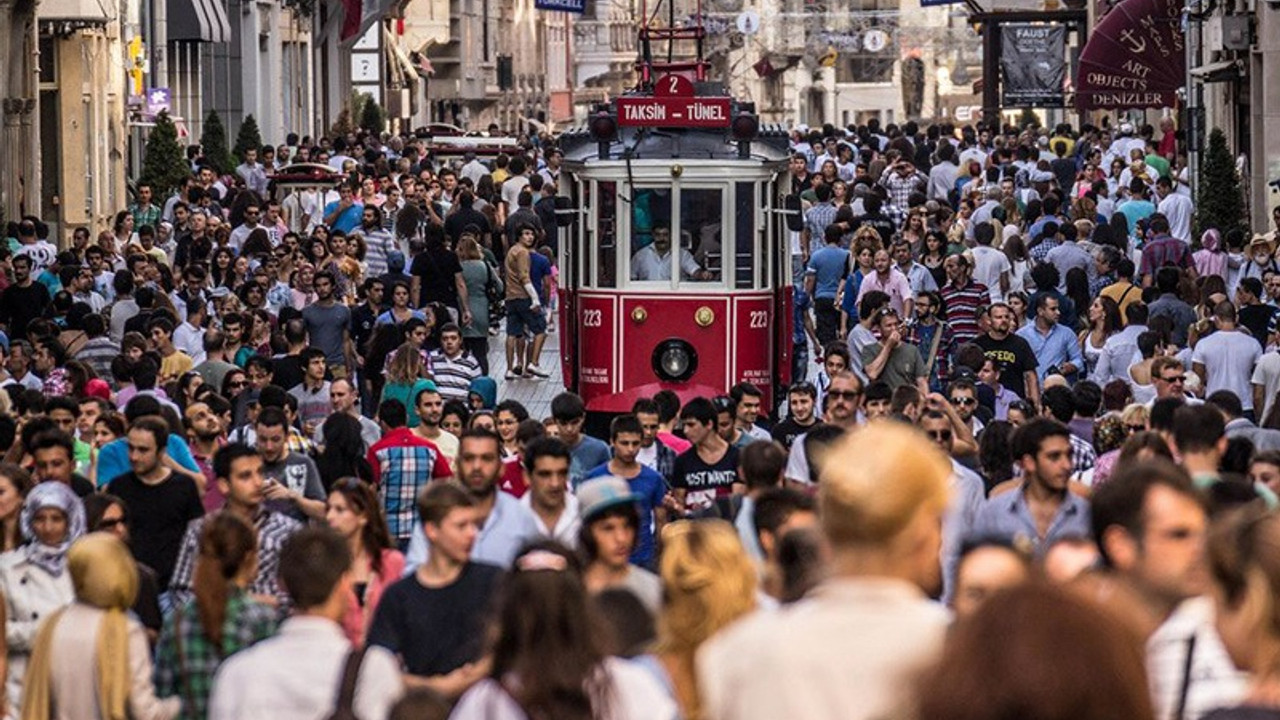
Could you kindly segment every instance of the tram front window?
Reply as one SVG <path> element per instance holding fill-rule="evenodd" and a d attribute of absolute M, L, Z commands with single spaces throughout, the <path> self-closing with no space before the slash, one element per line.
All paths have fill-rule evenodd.
<path fill-rule="evenodd" d="M 694 274 L 682 273 L 682 279 L 705 282 L 720 280 L 723 264 L 722 237 L 723 221 L 722 190 L 716 189 L 685 188 L 681 191 L 680 240 L 682 250 L 692 253 L 693 259 L 702 272 Z"/>
<path fill-rule="evenodd" d="M 673 261 L 671 256 L 672 248 L 672 237 L 671 228 L 664 226 L 656 226 L 652 228 L 652 242 L 634 254 L 631 261 L 632 280 L 643 281 L 670 281 L 672 276 Z M 682 280 L 710 281 L 714 279 L 713 274 L 699 265 L 690 251 L 680 247 L 678 258 Z"/>

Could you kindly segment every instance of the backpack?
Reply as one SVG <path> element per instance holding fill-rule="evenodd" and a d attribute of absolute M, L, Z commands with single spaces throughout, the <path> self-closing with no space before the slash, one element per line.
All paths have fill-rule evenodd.
<path fill-rule="evenodd" d="M 354 710 L 354 699 L 360 668 L 367 648 L 361 647 L 352 650 L 348 654 L 340 681 L 337 704 L 332 714 L 328 716 L 327 720 L 359 720 Z"/>

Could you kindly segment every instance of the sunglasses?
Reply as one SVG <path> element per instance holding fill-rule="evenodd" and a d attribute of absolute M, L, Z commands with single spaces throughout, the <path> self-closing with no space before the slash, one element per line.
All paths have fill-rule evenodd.
<path fill-rule="evenodd" d="M 952 431 L 948 430 L 927 431 L 928 436 L 935 440 L 951 440 L 953 436 Z"/>
<path fill-rule="evenodd" d="M 1177 383 L 1185 383 L 1185 375 L 1178 375 L 1180 376 L 1164 377 L 1157 378 L 1163 382 L 1172 384 Z"/>
<path fill-rule="evenodd" d="M 826 394 L 830 397 L 837 399 L 848 400 L 854 400 L 861 396 L 861 392 L 855 391 L 833 390 L 828 390 Z"/>
<path fill-rule="evenodd" d="M 1131 433 L 1143 432 L 1146 431 L 1146 427 L 1143 425 L 1125 425 L 1126 429 Z"/>
<path fill-rule="evenodd" d="M 248 381 L 237 381 L 229 383 L 228 387 L 233 389 L 238 388 L 242 388 L 248 385 Z"/>
<path fill-rule="evenodd" d="M 952 397 L 950 400 L 951 404 L 968 406 L 977 404 L 977 400 L 975 398 L 967 397 Z"/>
<path fill-rule="evenodd" d="M 123 525 L 126 523 L 126 519 L 122 518 L 117 519 L 104 519 L 99 522 L 96 529 L 100 531 L 112 529 Z"/>

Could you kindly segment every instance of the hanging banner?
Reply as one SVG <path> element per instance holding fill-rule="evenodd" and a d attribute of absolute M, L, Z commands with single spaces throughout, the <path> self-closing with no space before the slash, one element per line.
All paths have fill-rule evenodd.
<path fill-rule="evenodd" d="M 1064 83 L 1066 75 L 1065 49 L 1066 27 L 1060 24 L 1009 23 L 1001 26 L 1002 106 L 1008 108 L 1038 108 L 1061 107 L 1065 104 Z"/>
<path fill-rule="evenodd" d="M 1158 108 L 1176 106 L 1178 89 L 1185 83 L 1182 19 L 1183 3 L 1179 0 L 1125 0 L 1120 2 L 1096 25 L 1080 55 L 1076 85 L 1076 106 L 1079 110 Z"/>

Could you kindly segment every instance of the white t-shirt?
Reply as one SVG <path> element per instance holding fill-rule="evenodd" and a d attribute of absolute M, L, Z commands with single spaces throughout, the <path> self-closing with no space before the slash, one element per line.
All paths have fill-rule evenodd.
<path fill-rule="evenodd" d="M 1191 222 L 1194 209 L 1194 203 L 1189 197 L 1175 193 L 1171 193 L 1158 203 L 1158 212 L 1165 215 L 1169 221 L 1171 236 L 1187 243 L 1191 243 Z"/>
<path fill-rule="evenodd" d="M 1258 360 L 1253 372 L 1251 379 L 1252 384 L 1263 386 L 1265 401 L 1263 411 L 1256 416 L 1260 424 L 1269 414 L 1275 402 L 1276 393 L 1280 391 L 1280 351 L 1265 352 Z"/>
<path fill-rule="evenodd" d="M 1255 363 L 1262 354 L 1262 348 L 1258 341 L 1241 330 L 1215 332 L 1197 343 L 1192 355 L 1192 363 L 1203 365 L 1206 371 L 1206 396 L 1219 390 L 1228 390 L 1238 395 L 1244 410 L 1251 410 L 1253 406 L 1251 382 Z"/>
<path fill-rule="evenodd" d="M 975 265 L 973 276 L 975 281 L 987 286 L 993 302 L 1003 302 L 1003 296 L 999 282 L 1001 273 L 1012 271 L 1011 264 L 1003 252 L 993 247 L 980 245 L 972 248 Z"/>
<path fill-rule="evenodd" d="M 505 180 L 502 184 L 501 189 L 501 198 L 507 205 L 507 212 L 510 213 L 515 211 L 518 207 L 518 200 L 520 193 L 529 183 L 528 177 L 522 175 L 516 176 L 513 175 Z"/>
<path fill-rule="evenodd" d="M 612 685 L 611 703 L 608 713 L 599 715 L 602 720 L 674 720 L 678 715 L 678 709 L 671 695 L 651 671 L 632 661 L 611 657 L 604 660 L 602 669 Z M 527 720 L 528 717 L 502 686 L 492 679 L 484 679 L 464 694 L 450 716 L 451 720 Z"/>

